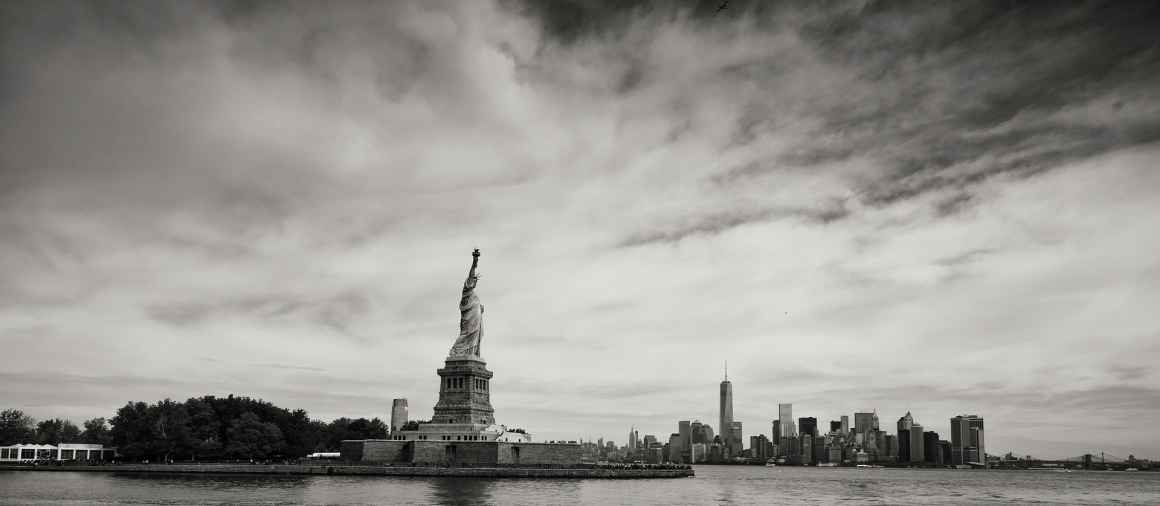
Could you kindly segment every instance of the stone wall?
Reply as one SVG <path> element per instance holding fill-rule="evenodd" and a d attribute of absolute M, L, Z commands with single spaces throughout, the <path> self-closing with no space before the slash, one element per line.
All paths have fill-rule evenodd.
<path fill-rule="evenodd" d="M 412 447 L 408 441 L 386 440 L 365 440 L 363 444 L 361 458 L 355 459 L 348 459 L 345 451 L 342 456 L 344 460 L 383 463 L 407 463 L 412 461 Z M 344 440 L 344 447 L 347 442 Z"/>
<path fill-rule="evenodd" d="M 366 441 L 360 440 L 345 440 L 341 442 L 340 452 L 342 460 L 351 462 L 355 462 L 363 460 L 363 453 Z"/>
<path fill-rule="evenodd" d="M 581 447 L 576 444 L 519 443 L 496 443 L 499 447 L 497 463 L 505 465 L 574 465 L 580 462 L 582 454 Z"/>
<path fill-rule="evenodd" d="M 474 467 L 483 466 L 518 466 L 522 465 L 541 466 L 573 466 L 580 462 L 582 452 L 578 444 L 518 443 L 487 441 L 436 441 L 424 440 L 408 441 L 386 440 L 342 441 L 342 460 L 349 462 L 356 462 Z"/>
<path fill-rule="evenodd" d="M 435 441 L 414 441 L 413 463 L 419 465 L 475 466 L 488 465 L 493 465 L 497 463 L 498 443 L 492 442 Z"/>

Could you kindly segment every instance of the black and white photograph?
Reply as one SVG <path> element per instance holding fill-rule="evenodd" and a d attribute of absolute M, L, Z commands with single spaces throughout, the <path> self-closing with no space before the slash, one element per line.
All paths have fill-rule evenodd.
<path fill-rule="evenodd" d="M 1160 504 L 1160 2 L 1134 0 L 0 0 L 0 505 L 367 505 Z"/>

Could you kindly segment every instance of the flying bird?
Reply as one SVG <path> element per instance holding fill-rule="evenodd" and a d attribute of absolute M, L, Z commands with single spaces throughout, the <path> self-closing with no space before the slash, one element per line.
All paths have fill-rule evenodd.
<path fill-rule="evenodd" d="M 724 10 L 728 6 L 729 2 L 728 0 L 724 0 L 719 6 L 715 12 L 715 15 L 719 13 Z"/>

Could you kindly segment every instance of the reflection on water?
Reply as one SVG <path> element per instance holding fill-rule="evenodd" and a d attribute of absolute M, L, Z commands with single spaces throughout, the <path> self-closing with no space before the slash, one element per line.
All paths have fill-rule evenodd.
<path fill-rule="evenodd" d="M 436 478 L 431 480 L 435 499 L 439 504 L 456 506 L 461 505 L 493 504 L 492 491 L 496 484 L 496 480 L 480 478 Z"/>
<path fill-rule="evenodd" d="M 982 471 L 762 467 L 740 466 L 697 466 L 695 478 L 648 480 L 566 480 L 329 476 L 167 475 L 0 471 L 0 504 L 147 504 L 196 505 L 259 504 L 263 505 L 318 504 L 337 505 L 360 504 L 456 505 L 475 504 L 827 504 L 839 502 L 846 504 L 1024 504 L 1032 502 L 1055 504 L 1084 504 L 1116 502 L 1122 504 L 1160 504 L 1160 473 L 1087 472 L 1061 473 Z"/>

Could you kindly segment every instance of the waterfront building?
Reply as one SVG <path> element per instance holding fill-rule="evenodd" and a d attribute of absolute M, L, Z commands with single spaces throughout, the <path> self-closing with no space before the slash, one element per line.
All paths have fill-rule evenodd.
<path fill-rule="evenodd" d="M 817 419 L 814 417 L 802 417 L 798 419 L 798 426 L 799 434 L 804 435 L 815 436 L 818 434 L 817 429 Z"/>
<path fill-rule="evenodd" d="M 864 449 L 870 456 L 871 460 L 876 462 L 883 460 L 886 432 L 879 429 L 872 429 L 867 435 L 866 441 L 864 445 Z"/>
<path fill-rule="evenodd" d="M 669 455 L 668 460 L 675 463 L 681 463 L 685 462 L 686 454 L 685 449 L 682 444 L 682 439 L 680 433 L 671 433 L 668 443 L 669 449 Z"/>
<path fill-rule="evenodd" d="M 813 436 L 813 442 L 812 446 L 813 450 L 813 461 L 815 464 L 825 462 L 827 461 L 828 454 L 825 447 L 825 438 L 821 436 Z"/>
<path fill-rule="evenodd" d="M 711 446 L 704 443 L 693 443 L 690 448 L 690 458 L 689 463 L 703 463 L 708 461 L 709 455 L 708 447 Z"/>
<path fill-rule="evenodd" d="M 756 435 L 749 438 L 750 443 L 751 455 L 754 458 L 764 461 L 773 456 L 769 452 L 769 439 L 764 435 Z"/>
<path fill-rule="evenodd" d="M 899 438 L 895 435 L 887 434 L 884 437 L 884 444 L 880 455 L 880 459 L 886 462 L 896 462 L 898 459 Z"/>
<path fill-rule="evenodd" d="M 391 423 L 390 432 L 393 433 L 402 430 L 408 421 L 408 402 L 406 398 L 401 398 L 397 399 L 393 399 L 391 414 Z"/>
<path fill-rule="evenodd" d="M 731 453 L 730 456 L 735 456 L 739 454 L 743 447 L 743 440 L 742 421 L 732 421 L 730 425 L 729 432 L 730 439 L 726 446 L 732 451 L 737 453 Z"/>
<path fill-rule="evenodd" d="M 787 437 L 782 439 L 785 443 L 785 457 L 790 464 L 800 464 L 801 448 L 801 443 L 799 438 L 795 437 Z"/>
<path fill-rule="evenodd" d="M 815 464 L 814 459 L 813 440 L 813 436 L 803 432 L 799 437 L 799 446 L 801 451 L 800 456 L 800 461 L 802 465 L 811 465 Z"/>
<path fill-rule="evenodd" d="M 733 439 L 732 435 L 729 433 L 732 426 L 733 418 L 733 392 L 732 385 L 727 376 L 727 364 L 726 362 L 724 380 L 720 383 L 719 394 L 719 423 L 718 427 L 721 432 L 721 437 L 722 441 L 725 446 L 724 453 L 730 455 L 734 452 L 740 453 L 740 448 L 731 448 L 730 443 Z"/>
<path fill-rule="evenodd" d="M 839 446 L 833 446 L 828 449 L 828 462 L 835 463 L 843 463 L 843 449 Z"/>
<path fill-rule="evenodd" d="M 939 440 L 938 443 L 940 459 L 939 465 L 947 466 L 951 465 L 952 459 L 951 443 L 946 440 Z"/>
<path fill-rule="evenodd" d="M 855 453 L 854 461 L 858 464 L 865 464 L 869 463 L 869 457 L 867 453 L 860 450 Z"/>
<path fill-rule="evenodd" d="M 913 417 L 909 411 L 897 421 L 897 435 L 899 444 L 898 457 L 898 462 L 902 463 L 911 462 L 911 444 L 912 440 L 910 434 L 911 429 L 913 425 Z"/>
<path fill-rule="evenodd" d="M 651 464 L 660 464 L 664 462 L 664 453 L 663 446 L 656 446 L 654 447 L 648 447 L 643 451 L 644 462 Z"/>
<path fill-rule="evenodd" d="M 982 463 L 987 466 L 984 442 L 984 436 L 982 426 L 974 426 L 970 428 L 971 434 L 970 441 L 974 449 L 975 449 L 978 460 L 971 460 L 970 462 Z M 981 418 L 977 423 L 982 424 Z"/>
<path fill-rule="evenodd" d="M 975 457 L 981 456 L 986 457 L 982 446 L 983 442 L 981 438 L 984 425 L 983 418 L 976 415 L 960 415 L 950 419 L 951 431 L 951 453 L 953 465 L 962 465 L 971 462 L 984 463 L 978 460 L 973 460 L 967 455 L 973 448 Z"/>
<path fill-rule="evenodd" d="M 69 443 L 61 443 L 56 445 L 44 444 L 18 444 L 0 447 L 0 462 L 51 461 L 112 461 L 117 454 L 115 447 L 105 447 L 101 444 Z"/>
<path fill-rule="evenodd" d="M 917 423 L 913 423 L 909 431 L 910 442 L 909 453 L 909 463 L 920 463 L 924 461 L 924 444 L 923 427 Z"/>
<path fill-rule="evenodd" d="M 681 448 L 683 452 L 688 452 L 691 448 L 693 442 L 691 422 L 687 420 L 678 421 L 678 432 L 680 439 Z M 691 462 L 690 458 L 684 460 Z"/>
<path fill-rule="evenodd" d="M 708 462 L 718 463 L 723 462 L 724 458 L 723 449 L 723 445 L 717 442 L 715 442 L 709 446 L 708 452 L 709 450 Z"/>
<path fill-rule="evenodd" d="M 942 458 L 938 444 L 939 440 L 939 434 L 934 431 L 927 431 L 923 433 L 924 462 L 937 465 L 941 465 Z"/>

